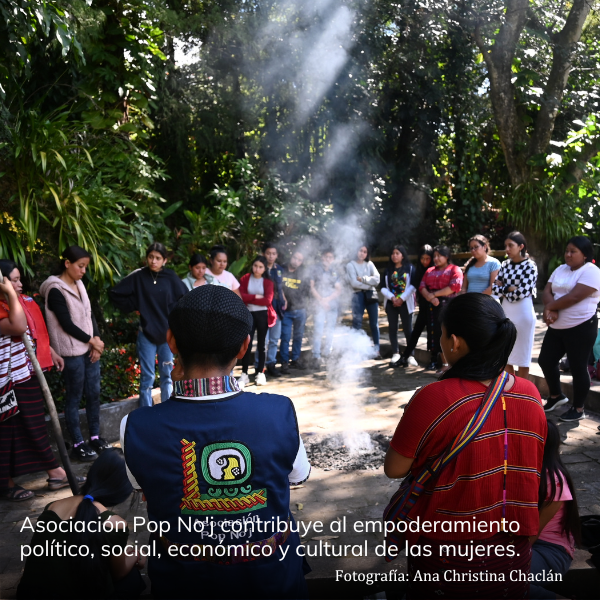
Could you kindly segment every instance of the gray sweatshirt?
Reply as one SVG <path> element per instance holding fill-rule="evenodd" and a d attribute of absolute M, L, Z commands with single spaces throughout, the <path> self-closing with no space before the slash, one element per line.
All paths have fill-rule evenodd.
<path fill-rule="evenodd" d="M 353 289 L 354 292 L 365 290 L 371 290 L 375 291 L 380 281 L 380 275 L 372 261 L 370 261 L 359 264 L 355 261 L 350 261 L 346 266 L 347 279 Z M 357 281 L 357 277 L 361 277 L 361 282 Z"/>

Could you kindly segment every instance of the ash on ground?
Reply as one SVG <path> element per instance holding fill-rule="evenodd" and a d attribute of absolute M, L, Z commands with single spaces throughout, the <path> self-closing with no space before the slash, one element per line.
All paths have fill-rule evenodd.
<path fill-rule="evenodd" d="M 361 470 L 374 470 L 383 466 L 386 452 L 392 436 L 377 432 L 366 432 L 371 440 L 370 449 L 360 448 L 351 453 L 345 440 L 343 433 L 329 434 L 314 434 L 308 433 L 302 435 L 308 458 L 312 466 L 326 470 L 342 470 L 346 471 Z"/>

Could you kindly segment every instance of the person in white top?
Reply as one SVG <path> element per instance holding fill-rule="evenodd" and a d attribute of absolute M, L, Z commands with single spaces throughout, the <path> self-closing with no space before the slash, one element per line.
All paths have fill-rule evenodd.
<path fill-rule="evenodd" d="M 228 263 L 228 257 L 226 249 L 221 245 L 214 245 L 210 251 L 210 268 L 206 270 L 207 274 L 217 280 L 222 285 L 233 291 L 237 295 L 241 297 L 240 290 L 239 292 L 240 283 L 232 273 L 226 270 Z"/>
<path fill-rule="evenodd" d="M 600 296 L 600 271 L 593 261 L 594 254 L 592 242 L 585 236 L 576 236 L 569 240 L 565 253 L 565 264 L 558 267 L 552 274 L 543 292 L 544 309 L 543 318 L 548 327 L 541 349 L 538 361 L 549 387 L 550 395 L 544 407 L 545 412 L 550 412 L 567 403 L 568 399 L 562 392 L 560 385 L 559 361 L 566 352 L 573 378 L 573 406 L 559 418 L 563 421 L 576 421 L 585 417 L 584 404 L 590 388 L 590 380 L 587 367 L 598 330 L 597 307 Z"/>
<path fill-rule="evenodd" d="M 502 264 L 497 277 L 492 286 L 492 296 L 502 298 L 502 305 L 506 315 L 515 325 L 517 329 L 517 339 L 511 353 L 505 370 L 511 374 L 515 374 L 514 367 L 518 367 L 518 376 L 528 378 L 537 321 L 533 304 L 533 299 L 537 293 L 537 268 L 536 264 L 527 253 L 527 246 L 525 237 L 519 231 L 513 231 L 507 235 L 505 242 L 505 250 L 508 257 Z"/>
<path fill-rule="evenodd" d="M 369 260 L 369 252 L 366 245 L 362 245 L 358 248 L 356 259 L 349 262 L 346 266 L 347 280 L 353 290 L 352 305 L 352 327 L 357 330 L 362 329 L 363 314 L 366 308 L 376 356 L 380 358 L 379 352 L 380 348 L 380 336 L 378 322 L 378 314 L 379 308 L 377 291 L 376 289 L 380 282 L 380 275 L 373 262 Z"/>

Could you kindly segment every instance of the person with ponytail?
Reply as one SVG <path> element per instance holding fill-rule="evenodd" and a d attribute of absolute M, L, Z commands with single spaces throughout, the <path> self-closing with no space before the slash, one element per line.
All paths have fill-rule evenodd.
<path fill-rule="evenodd" d="M 557 575 L 566 575 L 574 558 L 575 543 L 581 543 L 580 523 L 575 489 L 572 478 L 561 459 L 559 448 L 561 443 L 559 430 L 555 423 L 549 420 L 547 437 L 544 452 L 540 483 L 538 504 L 540 515 L 539 533 L 531 538 L 532 548 L 531 573 L 542 577 L 543 581 L 553 581 Z M 531 584 L 529 597 L 539 599 L 551 599 L 558 598 L 556 594 L 537 585 Z"/>
<path fill-rule="evenodd" d="M 45 313 L 51 345 L 64 360 L 63 375 L 66 389 L 65 398 L 65 421 L 73 446 L 71 453 L 71 458 L 89 463 L 97 458 L 98 453 L 110 447 L 109 443 L 100 436 L 100 357 L 104 350 L 104 343 L 100 337 L 99 329 L 91 308 L 90 300 L 82 280 L 85 275 L 91 259 L 90 254 L 80 246 L 72 245 L 63 252 L 58 276 L 51 275 L 40 287 L 40 293 L 45 299 Z M 89 445 L 84 440 L 79 421 L 79 408 L 85 392 L 86 415 L 90 437 Z"/>
<path fill-rule="evenodd" d="M 252 315 L 252 329 L 250 333 L 250 343 L 247 351 L 242 360 L 242 374 L 238 382 L 243 390 L 249 382 L 248 370 L 252 357 L 252 344 L 255 332 L 257 335 L 257 344 L 256 351 L 258 362 L 255 372 L 255 385 L 260 386 L 265 385 L 267 381 L 264 372 L 266 353 L 266 339 L 269 328 L 275 324 L 277 316 L 273 307 L 274 289 L 274 284 L 270 277 L 267 260 L 264 256 L 258 255 L 251 264 L 251 272 L 243 275 L 240 281 L 240 291 L 242 300 Z"/>
<path fill-rule="evenodd" d="M 565 252 L 565 264 L 557 267 L 550 277 L 542 295 L 544 305 L 543 319 L 548 326 L 539 355 L 538 362 L 544 374 L 550 393 L 543 410 L 550 412 L 568 403 L 569 399 L 562 393 L 560 379 L 559 362 L 566 352 L 573 380 L 573 406 L 560 416 L 561 421 L 577 421 L 585 418 L 584 404 L 590 388 L 590 379 L 588 371 L 588 363 L 598 332 L 597 308 L 600 297 L 600 270 L 594 263 L 594 249 L 591 240 L 584 236 L 575 236 L 568 241 Z"/>
<path fill-rule="evenodd" d="M 379 304 L 378 305 L 377 287 L 380 281 L 380 275 L 373 262 L 369 258 L 369 248 L 364 244 L 360 244 L 357 249 L 356 257 L 346 264 L 346 278 L 352 290 L 352 327 L 356 330 L 362 329 L 364 311 L 367 311 L 376 359 L 380 359 L 380 336 L 378 320 Z M 396 349 L 397 347 L 397 332 L 398 324 L 396 315 Z"/>
<path fill-rule="evenodd" d="M 397 366 L 419 366 L 414 356 L 414 351 L 419 341 L 420 335 L 427 326 L 429 314 L 429 304 L 425 299 L 422 294 L 417 293 L 417 303 L 419 308 L 417 318 L 411 333 L 410 338 L 399 362 Z M 433 248 L 426 244 L 420 248 L 418 256 L 419 256 L 415 278 L 412 285 L 418 290 L 421 282 L 425 273 L 430 267 L 433 260 Z"/>
<path fill-rule="evenodd" d="M 487 238 L 479 234 L 470 238 L 468 244 L 472 256 L 467 262 L 464 268 L 464 276 L 462 288 L 462 293 L 483 293 L 488 295 L 492 295 L 492 287 L 500 268 L 500 262 L 495 258 L 488 255 L 489 251 L 489 242 Z"/>
<path fill-rule="evenodd" d="M 446 303 L 460 292 L 463 280 L 463 274 L 460 268 L 451 263 L 451 252 L 447 246 L 439 245 L 433 249 L 433 258 L 434 266 L 426 270 L 419 285 L 419 293 L 427 303 L 428 323 L 428 349 L 431 353 L 431 360 L 428 370 L 436 370 L 439 365 L 441 356 L 440 337 L 441 333 L 440 320 L 440 315 Z M 442 357 L 442 369 L 435 374 L 440 374 L 449 367 Z"/>
<path fill-rule="evenodd" d="M 11 379 L 20 411 L 12 417 L 0 423 L 0 492 L 6 499 L 16 502 L 33 498 L 35 493 L 14 483 L 13 477 L 46 470 L 48 474 L 48 489 L 55 490 L 70 486 L 65 472 L 59 465 L 51 449 L 44 414 L 44 400 L 42 391 L 21 338 L 15 326 L 25 316 L 27 334 L 31 340 L 42 370 L 47 370 L 54 366 L 61 372 L 65 363 L 50 345 L 48 332 L 40 308 L 32 298 L 22 293 L 21 274 L 15 262 L 5 259 L 0 261 L 0 268 L 6 285 L 10 284 L 15 292 L 19 306 L 11 321 L 11 303 L 16 299 L 11 295 L 6 299 L 0 299 L 0 334 L 11 333 L 0 337 L 0 364 L 5 365 L 7 377 Z M 78 481 L 82 482 L 86 479 L 81 477 Z"/>
<path fill-rule="evenodd" d="M 537 535 L 539 527 L 538 492 L 547 427 L 539 393 L 532 382 L 503 372 L 516 338 L 516 327 L 505 315 L 501 305 L 489 296 L 482 294 L 464 294 L 449 301 L 441 316 L 441 347 L 450 367 L 438 381 L 420 388 L 409 402 L 392 439 L 385 460 L 384 471 L 389 478 L 404 478 L 410 473 L 415 477 L 457 439 L 482 405 L 486 391 L 495 389 L 502 375 L 507 377 L 504 387 L 477 434 L 453 459 L 430 480 L 410 511 L 410 521 L 430 524 L 428 531 L 409 531 L 405 536 L 409 546 L 430 547 L 431 555 L 415 556 L 412 551 L 408 557 L 408 573 L 434 574 L 442 571 L 496 574 L 493 578 L 475 583 L 442 577 L 410 581 L 406 598 L 522 598 L 527 597 L 529 582 L 520 580 L 529 572 L 531 553 L 529 536 Z M 473 543 L 486 545 L 485 556 L 468 554 Z M 514 524 L 510 531 L 502 527 L 502 522 Z M 505 581 L 497 580 L 501 573 Z"/>
<path fill-rule="evenodd" d="M 392 351 L 392 355 L 389 366 L 398 367 L 405 364 L 399 352 L 398 337 L 398 326 L 401 319 L 406 343 L 410 340 L 412 332 L 412 315 L 415 309 L 415 293 L 417 289 L 415 283 L 416 269 L 409 260 L 408 253 L 405 247 L 401 245 L 395 245 L 392 249 L 389 262 L 384 275 L 384 284 L 381 290 L 384 300 L 384 309 L 388 318 L 388 331 Z"/>
<path fill-rule="evenodd" d="M 78 549 L 88 549 L 88 556 L 78 553 L 71 555 L 32 555 L 27 558 L 21 580 L 17 589 L 17 598 L 24 600 L 45 598 L 53 600 L 78 599 L 137 598 L 145 587 L 139 571 L 144 567 L 146 559 L 134 551 L 130 557 L 119 552 L 126 547 L 129 531 L 126 521 L 106 508 L 126 501 L 134 490 L 127 476 L 123 452 L 119 449 L 112 448 L 103 452 L 90 469 L 87 480 L 78 495 L 59 500 L 47 505 L 37 520 L 37 526 L 29 546 L 52 547 L 74 547 Z M 108 550 L 115 556 L 104 556 Z"/>
<path fill-rule="evenodd" d="M 505 241 L 505 250 L 508 257 L 502 264 L 497 277 L 493 284 L 493 295 L 502 299 L 504 311 L 517 328 L 517 339 L 506 368 L 507 372 L 514 373 L 513 365 L 518 367 L 518 375 L 527 379 L 531 361 L 536 323 L 537 321 L 533 304 L 533 300 L 537 293 L 537 266 L 527 253 L 527 245 L 525 237 L 518 231 L 510 232 Z"/>
<path fill-rule="evenodd" d="M 165 402 L 170 398 L 173 388 L 171 374 L 174 358 L 165 339 L 168 328 L 168 315 L 181 297 L 188 291 L 186 286 L 173 270 L 166 267 L 168 256 L 166 247 L 161 243 L 155 242 L 148 247 L 146 253 L 147 266 L 133 271 L 108 292 L 114 307 L 126 314 L 138 310 L 140 317 L 140 326 L 137 338 L 137 349 L 141 370 L 139 396 L 140 406 L 153 406 L 152 394 L 157 366 L 160 379 L 161 401 Z"/>

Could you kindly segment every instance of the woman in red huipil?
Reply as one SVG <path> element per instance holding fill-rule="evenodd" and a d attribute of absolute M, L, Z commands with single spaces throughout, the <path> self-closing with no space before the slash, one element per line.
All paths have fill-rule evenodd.
<path fill-rule="evenodd" d="M 427 369 L 436 371 L 441 353 L 440 339 L 441 333 L 440 315 L 447 301 L 456 296 L 461 290 L 463 279 L 463 274 L 460 268 L 450 263 L 451 257 L 450 249 L 446 246 L 439 245 L 434 248 L 433 257 L 434 267 L 429 268 L 424 274 L 419 287 L 419 292 L 427 302 L 429 310 L 428 335 L 428 348 L 431 352 L 431 363 Z M 435 374 L 442 374 L 448 367 L 446 361 L 442 360 L 442 368 Z"/>
<path fill-rule="evenodd" d="M 64 365 L 63 359 L 51 348 L 48 333 L 43 316 L 36 302 L 30 297 L 22 294 L 21 272 L 12 260 L 0 260 L 0 267 L 6 286 L 13 288 L 5 300 L 4 294 L 0 299 L 0 382 L 3 387 L 11 379 L 17 400 L 20 412 L 0 424 L 0 495 L 9 501 L 18 502 L 34 498 L 34 492 L 23 488 L 14 482 L 13 477 L 43 471 L 48 473 L 48 488 L 53 491 L 69 485 L 65 472 L 59 465 L 51 449 L 45 419 L 43 394 L 21 337 L 27 331 L 42 369 L 46 370 L 54 366 L 60 371 Z M 79 483 L 83 483 L 86 479 L 78 476 Z"/>

